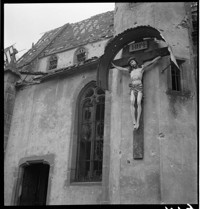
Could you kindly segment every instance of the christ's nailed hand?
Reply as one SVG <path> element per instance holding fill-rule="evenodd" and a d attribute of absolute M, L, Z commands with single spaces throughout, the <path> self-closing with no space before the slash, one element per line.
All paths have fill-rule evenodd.
<path fill-rule="evenodd" d="M 112 66 L 115 67 L 117 66 L 115 65 L 114 65 L 111 61 Z"/>

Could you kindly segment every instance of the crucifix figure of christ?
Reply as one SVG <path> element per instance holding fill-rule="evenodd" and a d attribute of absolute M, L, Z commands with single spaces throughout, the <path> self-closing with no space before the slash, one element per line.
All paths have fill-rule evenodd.
<path fill-rule="evenodd" d="M 147 67 L 151 65 L 157 61 L 162 57 L 160 56 L 157 57 L 150 61 L 145 62 L 144 61 L 142 65 L 139 65 L 134 57 L 129 58 L 128 63 L 128 68 L 117 66 L 112 63 L 112 66 L 117 69 L 120 70 L 124 71 L 129 72 L 131 80 L 131 83 L 129 84 L 130 90 L 130 94 L 131 106 L 130 106 L 134 129 L 138 129 L 139 127 L 139 123 L 142 110 L 141 101 L 142 101 L 143 91 L 143 86 L 142 82 L 143 74 L 148 69 Z M 137 119 L 135 116 L 135 101 L 137 97 Z"/>

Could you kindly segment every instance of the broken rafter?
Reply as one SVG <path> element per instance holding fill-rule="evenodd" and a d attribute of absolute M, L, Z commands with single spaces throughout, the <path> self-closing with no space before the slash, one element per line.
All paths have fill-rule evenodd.
<path fill-rule="evenodd" d="M 24 81 L 19 81 L 21 82 L 17 81 L 15 85 L 16 87 L 20 87 L 32 85 L 38 84 L 41 82 L 39 81 L 28 81 L 22 80 Z"/>
<path fill-rule="evenodd" d="M 69 23 L 65 24 L 65 25 L 60 27 L 58 31 L 54 34 L 51 36 L 53 36 L 49 41 L 49 42 L 44 45 L 43 44 L 39 50 L 39 47 L 33 56 L 32 56 L 28 62 L 29 63 L 25 63 L 20 66 L 20 62 L 17 63 L 19 64 L 18 68 L 21 68 L 29 64 L 39 56 L 52 42 L 54 39 L 55 41 L 55 38 L 61 34 L 69 25 Z M 22 56 L 19 60 L 22 58 L 22 59 L 26 57 L 24 56 L 27 55 L 31 50 L 31 49 L 26 53 L 24 53 L 26 54 Z"/>
<path fill-rule="evenodd" d="M 46 72 L 34 72 L 22 71 L 18 71 L 22 74 L 33 75 L 45 75 L 49 73 Z"/>

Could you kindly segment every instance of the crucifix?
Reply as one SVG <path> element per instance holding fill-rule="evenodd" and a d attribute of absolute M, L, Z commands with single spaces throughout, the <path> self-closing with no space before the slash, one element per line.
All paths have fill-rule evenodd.
<path fill-rule="evenodd" d="M 131 81 L 130 85 L 129 83 L 130 91 L 130 96 L 131 106 L 130 106 L 132 118 L 133 127 L 134 129 L 138 129 L 139 127 L 140 118 L 142 110 L 141 104 L 143 93 L 143 86 L 142 82 L 143 74 L 148 68 L 145 68 L 151 65 L 159 59 L 162 57 L 160 56 L 159 56 L 157 57 L 151 61 L 143 63 L 142 65 L 138 65 L 138 64 L 134 57 L 129 58 L 128 63 L 129 67 L 127 68 L 117 66 L 112 63 L 113 67 L 116 69 L 124 71 L 128 71 L 130 75 Z M 135 109 L 135 103 L 137 99 L 137 116 L 136 118 Z"/>
<path fill-rule="evenodd" d="M 145 62 L 152 61 L 158 56 L 162 57 L 165 56 L 170 55 L 170 59 L 176 64 L 176 61 L 170 49 L 170 48 L 162 34 L 156 29 L 150 26 L 139 26 L 137 27 L 128 29 L 122 33 L 115 36 L 113 40 L 107 45 L 104 51 L 104 55 L 102 55 L 98 64 L 97 81 L 97 85 L 102 88 L 108 90 L 108 82 L 109 72 L 110 68 L 112 68 L 111 64 L 112 62 L 117 66 L 126 67 L 128 64 L 128 59 L 133 56 L 135 59 L 135 61 L 138 66 L 142 66 Z M 131 126 L 133 129 L 133 159 L 143 159 L 144 149 L 144 134 L 143 113 L 142 109 L 143 104 L 142 102 L 141 93 L 139 93 L 139 98 L 135 95 L 136 87 L 131 87 L 132 85 L 129 87 L 132 88 L 132 100 L 129 104 L 134 103 L 134 108 L 132 104 L 131 109 L 132 115 L 134 114 L 135 118 L 135 122 L 133 118 L 132 121 Z M 143 50 L 138 51 L 138 44 L 141 40 L 154 39 L 155 42 L 163 41 L 168 45 L 167 47 L 154 49 L 148 52 Z M 128 53 L 128 54 L 120 59 L 112 61 L 114 58 L 119 51 L 132 42 L 136 43 L 135 47 L 131 48 L 131 51 L 133 48 L 136 52 L 137 47 L 137 52 L 133 54 Z M 137 74 L 141 75 L 139 71 L 138 73 L 133 73 L 135 78 Z M 137 105 L 135 100 L 139 99 L 139 105 Z M 139 83 L 137 89 L 141 90 Z M 143 46 L 144 50 L 145 48 L 144 44 Z M 134 85 L 135 83 L 130 82 Z M 136 93 L 141 92 L 140 90 Z M 139 107 L 141 103 L 141 108 Z M 162 72 L 164 71 L 162 68 Z"/>
<path fill-rule="evenodd" d="M 115 65 L 116 64 L 111 63 L 114 68 L 120 70 L 124 71 L 129 72 L 131 83 L 129 84 L 130 90 L 130 107 L 132 119 L 133 131 L 133 146 L 134 152 L 133 150 L 134 159 L 142 159 L 143 157 L 143 125 L 142 108 L 143 84 L 142 82 L 143 74 L 147 69 L 153 69 L 151 68 L 146 68 L 156 62 L 163 56 L 169 55 L 169 51 L 168 51 L 167 47 L 165 48 L 157 49 L 143 54 L 139 56 L 141 58 L 134 57 L 130 57 L 127 62 L 128 66 L 128 68 L 123 67 Z"/>

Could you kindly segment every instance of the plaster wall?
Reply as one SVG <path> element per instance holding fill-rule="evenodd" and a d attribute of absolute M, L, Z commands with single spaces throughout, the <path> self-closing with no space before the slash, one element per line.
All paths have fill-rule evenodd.
<path fill-rule="evenodd" d="M 159 77 L 159 70 L 160 64 L 154 64 L 151 70 L 147 71 L 144 78 L 145 85 L 144 86 L 143 110 L 144 118 L 144 140 L 145 138 L 144 147 L 144 160 L 133 160 L 133 130 L 130 106 L 130 101 L 129 88 L 130 78 L 128 72 L 120 72 L 113 68 L 111 75 L 113 81 L 111 87 L 111 117 L 110 156 L 110 179 L 109 183 L 110 199 L 110 204 L 155 204 L 160 202 L 160 178 L 159 174 L 160 166 L 160 161 L 159 157 L 160 153 L 159 141 L 157 136 L 159 131 L 159 127 L 158 114 L 157 110 L 159 106 L 159 92 L 155 89 L 159 89 L 158 83 Z"/>
<path fill-rule="evenodd" d="M 33 156 L 42 156 L 51 154 L 55 157 L 52 170 L 51 187 L 49 194 L 49 204 L 53 205 L 78 204 L 93 204 L 100 203 L 103 194 L 107 202 L 112 204 L 175 203 L 197 203 L 197 160 L 196 155 L 197 151 L 196 124 L 195 115 L 196 113 L 194 79 L 191 72 L 192 68 L 187 30 L 188 29 L 175 27 L 185 16 L 183 3 L 137 3 L 138 7 L 134 7 L 134 3 L 116 3 L 115 26 L 116 35 L 129 28 L 139 25 L 150 25 L 160 30 L 173 49 L 175 56 L 185 59 L 182 81 L 183 89 L 190 92 L 189 96 L 183 95 L 165 94 L 169 87 L 168 78 L 168 70 L 161 72 L 169 63 L 169 57 L 162 58 L 159 64 L 154 64 L 153 69 L 144 74 L 144 96 L 143 100 L 144 130 L 144 160 L 133 160 L 133 133 L 130 110 L 129 87 L 129 75 L 113 69 L 109 71 L 111 91 L 106 93 L 109 97 L 110 110 L 109 115 L 109 124 L 105 124 L 108 134 L 107 155 L 103 159 L 109 158 L 109 163 L 103 172 L 108 174 L 109 181 L 104 181 L 109 185 L 104 185 L 104 195 L 100 184 L 71 184 L 69 173 L 72 146 L 70 142 L 73 136 L 74 118 L 76 97 L 86 83 L 96 79 L 96 71 L 86 71 L 67 77 L 61 76 L 37 85 L 28 87 L 17 92 L 16 97 L 5 161 L 4 185 L 5 191 L 5 205 L 10 205 L 18 172 L 20 159 Z M 69 51 L 58 53 L 58 68 L 73 65 L 73 56 L 75 49 Z M 88 58 L 95 56 L 101 56 L 108 39 L 100 42 L 86 45 L 89 53 Z M 47 68 L 48 56 L 39 60 L 39 66 L 37 70 L 45 72 Z M 118 59 L 122 55 L 120 51 Z"/>
<path fill-rule="evenodd" d="M 180 203 L 184 204 L 189 203 L 197 203 L 197 134 L 196 111 L 195 104 L 196 106 L 195 93 L 195 88 L 191 88 L 191 84 L 186 87 L 191 93 L 188 95 L 184 95 L 166 94 L 167 86 L 166 79 L 166 73 L 164 74 L 160 74 L 159 93 L 160 100 L 159 111 L 159 132 L 160 156 L 160 164 L 161 189 L 162 203 L 174 203 L 172 204 Z M 188 71 L 191 69 L 187 59 L 182 71 Z M 194 77 L 187 77 L 187 83 L 194 83 Z"/>
<path fill-rule="evenodd" d="M 98 57 L 100 57 L 104 52 L 104 50 L 106 43 L 110 40 L 108 39 L 100 41 L 92 43 L 91 43 L 84 45 L 88 53 L 87 55 L 87 59 L 89 59 L 95 56 Z M 57 54 L 58 58 L 58 62 L 57 69 L 67 67 L 74 65 L 74 54 L 77 49 L 78 48 L 75 48 L 70 50 L 62 52 L 61 52 Z M 38 67 L 37 71 L 46 72 L 48 67 L 48 61 L 50 57 L 51 56 L 46 56 L 48 57 L 41 58 L 39 61 Z"/>
<path fill-rule="evenodd" d="M 111 204 L 120 204 L 120 185 L 119 187 L 120 181 L 120 162 L 121 154 L 120 154 L 122 127 L 121 129 L 122 123 L 121 117 L 122 109 L 121 110 L 122 102 L 122 97 L 121 84 L 122 80 L 121 79 L 121 75 L 119 71 L 115 69 L 113 69 L 110 74 L 112 83 L 110 85 L 111 102 L 110 125 L 110 155 L 109 176 L 109 188 L 108 186 L 109 194 L 109 200 Z"/>
<path fill-rule="evenodd" d="M 190 52 L 189 50 L 190 46 L 188 39 L 188 29 L 180 25 L 183 20 L 188 17 L 185 9 L 184 2 L 158 2 L 154 3 L 116 3 L 114 23 L 115 31 L 115 35 L 120 33 L 129 28 L 133 28 L 142 25 L 148 25 L 153 27 L 159 30 L 162 34 L 171 47 L 175 55 L 176 56 L 185 58 L 189 56 Z"/>
<path fill-rule="evenodd" d="M 130 81 L 128 75 L 123 75 L 123 87 L 122 85 L 123 93 L 122 116 L 122 131 L 121 152 L 122 152 L 120 168 L 120 189 L 121 203 L 126 204 L 156 204 L 160 202 L 160 180 L 159 176 L 160 162 L 159 156 L 160 152 L 158 140 L 157 135 L 159 131 L 159 127 L 158 114 L 157 110 L 159 106 L 159 97 L 157 89 L 159 89 L 158 83 L 159 75 L 159 71 L 160 63 L 158 64 L 154 64 L 149 71 L 145 72 L 144 77 L 144 88 L 143 109 L 144 131 L 144 156 L 142 160 L 133 160 L 133 131 L 132 120 L 130 112 L 130 106 L 129 89 L 128 85 Z"/>
<path fill-rule="evenodd" d="M 117 82 L 112 94 L 113 99 L 112 108 L 113 116 L 112 125 L 115 132 L 115 137 L 111 137 L 111 143 L 115 148 L 111 151 L 110 186 L 110 203 L 130 203 L 134 204 L 153 203 L 170 203 L 174 204 L 189 203 L 197 203 L 197 136 L 196 115 L 195 84 L 193 74 L 193 65 L 190 56 L 190 43 L 187 29 L 177 25 L 183 20 L 186 15 L 183 3 L 116 3 L 115 22 L 115 33 L 118 34 L 129 28 L 135 27 L 139 25 L 149 25 L 160 30 L 172 48 L 175 56 L 185 60 L 182 72 L 182 91 L 189 92 L 189 96 L 183 93 L 178 95 L 173 93 L 167 94 L 170 85 L 168 77 L 169 72 L 169 68 L 163 73 L 160 72 L 169 64 L 169 57 L 164 57 L 159 63 L 154 65 L 154 69 L 145 73 L 143 81 L 144 85 L 143 111 L 144 117 L 144 160 L 133 160 L 133 136 L 131 124 L 130 102 L 128 92 L 129 75 L 114 72 L 112 80 Z"/>
<path fill-rule="evenodd" d="M 55 157 L 51 177 L 51 188 L 49 194 L 49 205 L 76 204 L 88 204 L 97 203 L 100 201 L 101 185 L 95 185 L 91 186 L 85 185 L 77 185 L 67 184 L 64 182 L 69 181 L 67 173 L 69 164 L 70 141 L 73 134 L 71 132 L 74 122 L 72 119 L 72 115 L 74 112 L 74 91 L 79 92 L 83 86 L 84 81 L 96 80 L 96 71 L 86 71 L 76 75 L 68 77 L 62 76 L 34 86 L 29 86 L 17 92 L 13 114 L 13 117 L 8 144 L 8 148 L 5 157 L 5 177 L 4 181 L 5 195 L 5 205 L 11 205 L 11 199 L 14 192 L 14 188 L 19 170 L 19 163 L 21 159 L 33 156 L 42 156 L 51 154 Z"/>
<path fill-rule="evenodd" d="M 4 72 L 4 153 L 6 150 L 6 148 L 9 136 L 10 126 L 11 124 L 13 111 L 15 99 L 16 90 L 15 89 L 15 82 L 19 79 L 19 75 L 9 70 L 8 70 Z"/>

